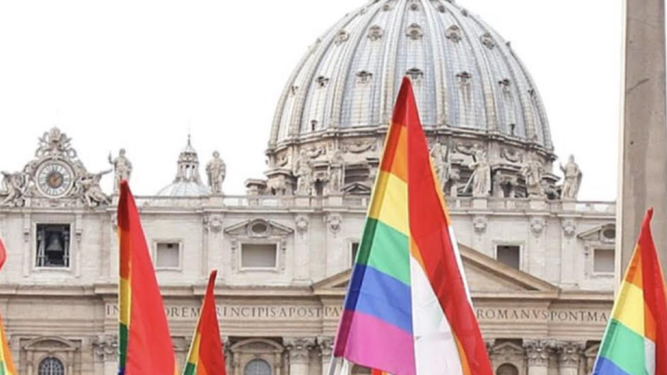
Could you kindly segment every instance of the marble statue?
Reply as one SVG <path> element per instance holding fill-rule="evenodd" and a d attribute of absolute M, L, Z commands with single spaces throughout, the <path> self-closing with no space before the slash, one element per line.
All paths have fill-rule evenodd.
<path fill-rule="evenodd" d="M 118 193 L 120 188 L 120 183 L 124 180 L 128 181 L 130 180 L 133 168 L 132 164 L 126 156 L 126 149 L 120 149 L 118 157 L 113 159 L 111 154 L 109 154 L 109 162 L 114 168 L 115 175 L 114 178 L 114 193 Z"/>
<path fill-rule="evenodd" d="M 305 150 L 301 150 L 300 156 L 297 162 L 296 170 L 295 174 L 298 180 L 297 179 L 296 195 L 312 195 L 313 175 L 313 170 L 311 166 L 311 161 Z"/>
<path fill-rule="evenodd" d="M 544 172 L 544 168 L 541 162 L 537 160 L 529 159 L 523 166 L 520 171 L 520 174 L 524 177 L 526 185 L 527 193 L 529 197 L 544 197 L 545 193 L 544 188 L 542 184 L 542 177 Z"/>
<path fill-rule="evenodd" d="M 446 192 L 446 186 L 448 185 L 450 172 L 450 165 L 448 152 L 447 148 L 437 141 L 433 146 L 430 153 L 434 166 L 435 172 L 442 190 Z"/>
<path fill-rule="evenodd" d="M 329 169 L 327 183 L 327 194 L 334 194 L 341 193 L 343 187 L 344 181 L 344 161 L 343 154 L 341 150 L 336 150 L 333 154 L 330 159 L 329 165 Z"/>
<path fill-rule="evenodd" d="M 7 194 L 4 200 L 0 204 L 0 206 L 16 206 L 18 207 L 23 206 L 24 200 L 24 196 L 26 193 L 28 185 L 28 178 L 24 173 L 18 172 L 14 173 L 2 172 L 3 178 L 3 185 Z"/>
<path fill-rule="evenodd" d="M 487 159 L 486 153 L 482 150 L 477 149 L 473 153 L 473 161 L 468 167 L 473 171 L 468 185 L 472 185 L 472 191 L 473 197 L 488 197 L 492 188 L 491 166 Z"/>
<path fill-rule="evenodd" d="M 226 166 L 225 162 L 221 159 L 218 151 L 213 152 L 213 159 L 208 163 L 206 167 L 206 171 L 208 179 L 208 184 L 213 194 L 222 194 L 222 186 L 226 177 Z"/>
<path fill-rule="evenodd" d="M 76 183 L 77 193 L 87 207 L 98 207 L 98 206 L 111 204 L 111 200 L 102 190 L 100 186 L 101 178 L 105 175 L 112 172 L 112 170 L 108 170 L 100 173 L 87 173 L 81 176 Z"/>
<path fill-rule="evenodd" d="M 564 174 L 564 182 L 562 186 L 561 199 L 566 200 L 576 200 L 578 195 L 583 175 L 581 170 L 575 160 L 574 156 L 570 155 L 568 162 L 564 167 L 561 163 L 560 168 Z"/>

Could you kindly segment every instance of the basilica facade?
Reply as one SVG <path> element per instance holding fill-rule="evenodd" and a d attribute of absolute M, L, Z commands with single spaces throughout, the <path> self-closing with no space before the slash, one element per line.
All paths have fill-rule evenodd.
<path fill-rule="evenodd" d="M 577 375 L 590 373 L 613 302 L 616 203 L 577 201 L 583 175 L 574 158 L 558 163 L 547 115 L 534 81 L 509 44 L 477 16 L 450 0 L 373 0 L 349 14 L 313 43 L 292 74 L 280 98 L 273 125 L 268 124 L 267 178 L 247 180 L 245 196 L 224 195 L 225 164 L 216 152 L 211 160 L 201 161 L 191 139 L 184 142 L 174 179 L 153 195 L 136 197 L 162 293 L 179 364 L 183 365 L 211 268 L 219 270 L 216 295 L 229 375 L 325 375 L 351 269 L 358 246 L 383 144 L 402 75 L 412 79 L 434 166 L 449 206 L 475 308 L 496 374 L 503 375 Z M 99 183 L 104 178 L 133 180 L 132 149 L 109 158 L 110 171 L 89 171 L 76 152 L 76 136 L 54 128 L 42 134 L 33 157 L 22 170 L 4 172 L 0 192 L 0 234 L 8 250 L 8 262 L 0 276 L 0 308 L 21 375 L 116 374 L 118 314 L 118 247 L 116 233 L 117 190 L 104 192 Z M 352 365 L 350 374 L 368 374 L 370 370 Z"/>

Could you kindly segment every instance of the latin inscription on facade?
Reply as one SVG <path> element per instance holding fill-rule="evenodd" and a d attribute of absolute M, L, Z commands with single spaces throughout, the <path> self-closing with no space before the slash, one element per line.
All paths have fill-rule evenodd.
<path fill-rule="evenodd" d="M 340 317 L 341 307 L 321 306 L 276 305 L 245 306 L 236 305 L 216 305 L 217 314 L 219 319 L 238 320 L 256 320 L 291 319 L 308 320 L 337 319 Z M 169 319 L 196 320 L 199 314 L 199 306 L 166 306 L 165 313 Z M 107 303 L 105 309 L 107 318 L 116 318 L 118 315 L 118 305 L 115 303 Z"/>
<path fill-rule="evenodd" d="M 601 310 L 571 309 L 556 309 L 552 310 L 540 308 L 511 308 L 499 307 L 489 308 L 483 307 L 476 309 L 476 314 L 479 321 L 484 322 L 506 322 L 510 323 L 533 322 L 537 321 L 559 323 L 584 323 L 606 325 L 610 312 Z M 341 313 L 341 307 L 325 306 L 271 305 L 224 305 L 218 304 L 217 309 L 218 319 L 233 320 L 289 320 L 293 319 L 304 320 L 338 320 Z M 166 306 L 165 310 L 166 316 L 172 320 L 197 320 L 199 313 L 199 306 Z M 118 304 L 109 302 L 106 306 L 106 318 L 118 318 Z"/>
<path fill-rule="evenodd" d="M 476 308 L 476 314 L 479 321 L 494 322 L 533 322 L 538 321 L 560 323 L 576 323 L 607 324 L 609 313 L 608 311 L 595 310 L 573 309 L 552 310 L 537 308 L 509 308 L 499 307 L 497 308 Z"/>

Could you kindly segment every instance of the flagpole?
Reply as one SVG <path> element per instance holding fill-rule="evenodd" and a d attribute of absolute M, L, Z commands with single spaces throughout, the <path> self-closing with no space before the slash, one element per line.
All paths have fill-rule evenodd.
<path fill-rule="evenodd" d="M 339 363 L 340 358 L 336 357 L 332 357 L 331 362 L 330 360 L 328 375 L 336 375 L 336 370 L 338 366 L 338 361 Z"/>

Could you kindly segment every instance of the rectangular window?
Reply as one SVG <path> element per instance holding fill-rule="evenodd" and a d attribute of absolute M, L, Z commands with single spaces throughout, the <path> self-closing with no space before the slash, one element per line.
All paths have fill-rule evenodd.
<path fill-rule="evenodd" d="M 496 257 L 498 261 L 506 265 L 515 269 L 520 269 L 520 246 L 512 245 L 499 245 L 496 249 Z"/>
<path fill-rule="evenodd" d="M 37 267 L 54 268 L 68 268 L 70 264 L 70 224 L 37 224 L 36 241 L 37 246 L 36 253 L 36 263 Z"/>
<path fill-rule="evenodd" d="M 594 249 L 594 272 L 596 273 L 613 274 L 615 270 L 615 253 L 613 249 Z"/>
<path fill-rule="evenodd" d="M 242 244 L 241 251 L 241 268 L 272 269 L 277 267 L 277 244 Z"/>
<path fill-rule="evenodd" d="M 158 269 L 176 269 L 180 268 L 180 243 L 176 242 L 161 242 L 156 244 L 156 258 L 155 262 Z"/>
<path fill-rule="evenodd" d="M 355 263 L 359 249 L 359 242 L 352 242 L 351 245 L 351 266 L 353 267 Z"/>

